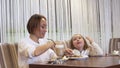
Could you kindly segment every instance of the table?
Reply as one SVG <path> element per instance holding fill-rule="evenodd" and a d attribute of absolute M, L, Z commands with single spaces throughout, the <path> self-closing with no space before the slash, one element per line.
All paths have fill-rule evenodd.
<path fill-rule="evenodd" d="M 39 63 L 29 64 L 29 68 L 120 68 L 120 56 L 108 56 L 106 57 L 90 57 L 86 59 L 82 60 L 84 59 L 80 60 L 67 60 L 65 63 L 61 64 L 41 64 Z"/>

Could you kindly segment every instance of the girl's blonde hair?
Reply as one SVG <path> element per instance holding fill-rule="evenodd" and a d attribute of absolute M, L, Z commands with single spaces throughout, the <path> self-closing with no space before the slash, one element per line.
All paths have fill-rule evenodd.
<path fill-rule="evenodd" d="M 74 34 L 70 40 L 71 47 L 72 49 L 76 49 L 73 44 L 73 41 L 72 40 L 74 35 L 80 35 L 83 39 L 85 44 L 84 45 L 83 50 L 86 50 L 88 47 L 87 41 L 85 39 L 81 34 Z"/>

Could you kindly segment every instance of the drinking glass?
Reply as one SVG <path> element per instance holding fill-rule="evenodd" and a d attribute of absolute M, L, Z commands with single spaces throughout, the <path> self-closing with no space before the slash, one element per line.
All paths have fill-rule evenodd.
<path fill-rule="evenodd" d="M 55 46 L 57 56 L 59 57 L 57 58 L 62 58 L 64 54 L 64 45 L 60 44 L 59 44 Z"/>

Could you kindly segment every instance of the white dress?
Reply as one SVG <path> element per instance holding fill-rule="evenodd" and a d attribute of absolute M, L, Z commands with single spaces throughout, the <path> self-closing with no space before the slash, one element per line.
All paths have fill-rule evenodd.
<path fill-rule="evenodd" d="M 32 56 L 34 55 L 34 50 L 35 50 L 37 46 L 41 46 L 41 45 L 46 43 L 48 40 L 46 39 L 40 39 L 39 41 L 40 43 L 39 44 L 35 42 L 28 37 L 22 40 L 22 41 L 18 43 L 18 58 L 19 68 L 29 68 L 29 66 L 27 66 L 31 63 L 36 63 L 37 62 L 41 63 L 45 63 L 51 59 L 52 57 L 56 57 L 57 56 L 53 50 L 52 49 L 48 49 L 47 51 L 42 54 L 38 56 L 34 56 L 36 57 Z"/>

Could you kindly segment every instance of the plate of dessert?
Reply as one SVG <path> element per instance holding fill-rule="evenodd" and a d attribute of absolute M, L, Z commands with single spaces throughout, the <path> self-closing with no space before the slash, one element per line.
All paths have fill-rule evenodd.
<path fill-rule="evenodd" d="M 78 50 L 74 49 L 73 51 L 73 55 L 68 57 L 70 58 L 68 59 L 85 59 L 89 57 L 86 55 L 82 55 Z"/>

